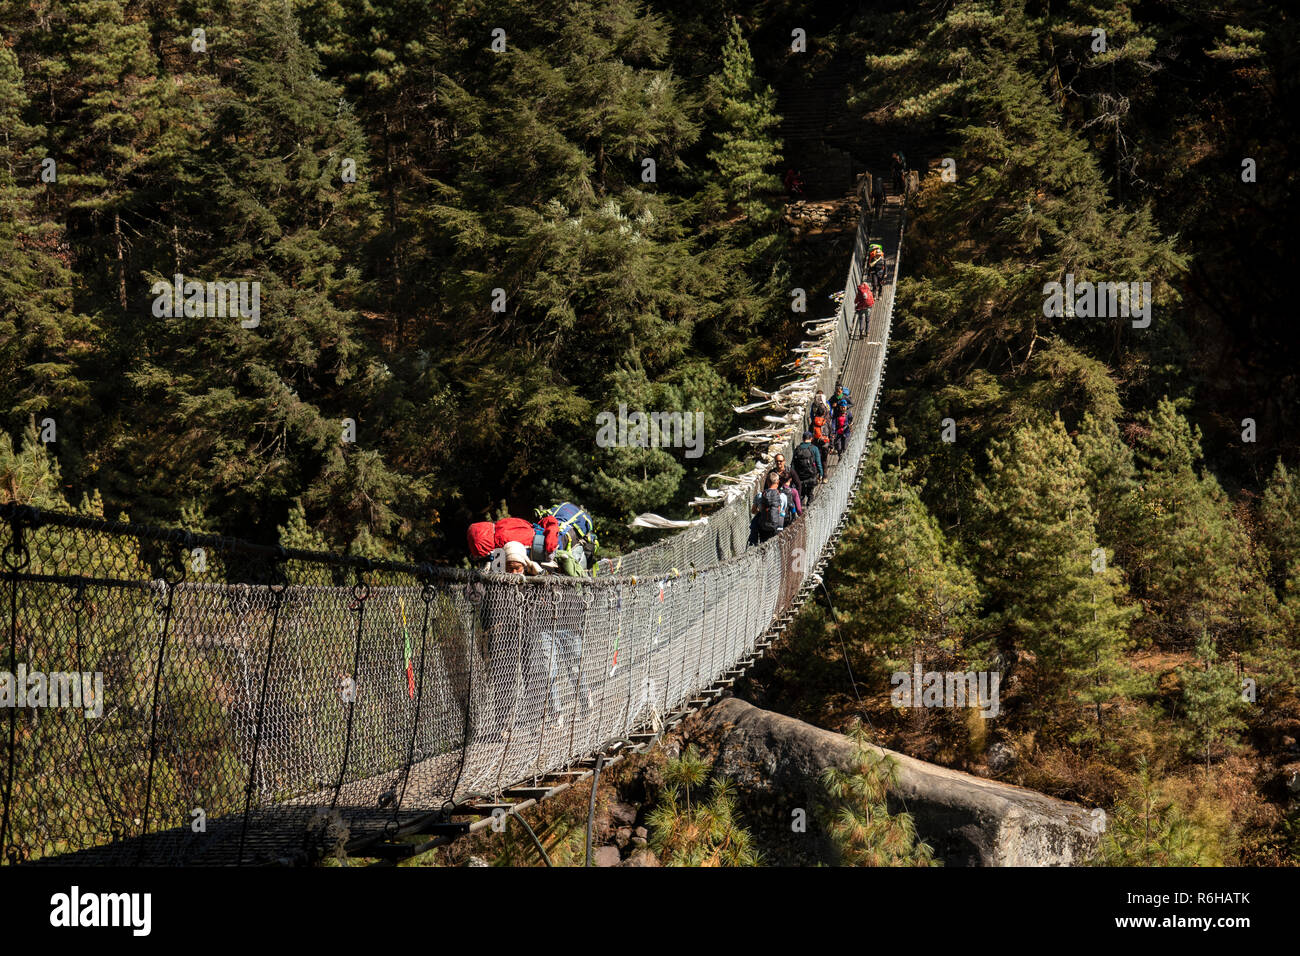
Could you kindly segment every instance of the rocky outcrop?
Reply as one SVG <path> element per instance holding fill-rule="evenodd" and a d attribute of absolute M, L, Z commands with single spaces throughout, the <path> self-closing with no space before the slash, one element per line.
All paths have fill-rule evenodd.
<path fill-rule="evenodd" d="M 901 782 L 890 798 L 891 810 L 905 810 L 913 815 L 918 833 L 947 865 L 984 866 L 1045 866 L 1081 864 L 1097 843 L 1093 817 L 1086 808 L 1019 787 L 975 777 L 876 747 L 898 761 Z M 729 697 L 703 712 L 693 736 L 715 755 L 715 770 L 735 780 L 746 793 L 746 803 L 766 805 L 768 820 L 791 821 L 810 814 L 819 799 L 821 771 L 831 765 L 846 766 L 855 745 L 846 737 Z"/>
<path fill-rule="evenodd" d="M 791 228 L 792 234 L 796 239 L 812 241 L 831 238 L 836 235 L 855 235 L 860 215 L 860 202 L 852 196 L 836 200 L 814 201 L 799 200 L 785 205 L 784 220 Z"/>
<path fill-rule="evenodd" d="M 618 864 L 621 867 L 649 867 L 654 868 L 662 865 L 653 851 L 646 849 L 641 849 L 636 852 L 626 860 Z"/>

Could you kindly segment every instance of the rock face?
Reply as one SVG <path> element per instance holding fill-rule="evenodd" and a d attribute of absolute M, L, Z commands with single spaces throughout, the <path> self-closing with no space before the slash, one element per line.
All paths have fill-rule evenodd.
<path fill-rule="evenodd" d="M 618 864 L 621 867 L 659 867 L 662 865 L 653 851 L 647 849 L 643 849 L 636 852 L 626 860 Z"/>
<path fill-rule="evenodd" d="M 913 815 L 918 835 L 935 849 L 935 856 L 950 866 L 1033 866 L 1081 864 L 1097 842 L 1088 809 L 1016 786 L 982 779 L 876 747 L 899 762 L 899 788 L 890 798 L 890 811 L 906 810 Z M 776 713 L 761 710 L 737 698 L 727 698 L 701 714 L 700 736 L 717 755 L 716 769 L 737 782 L 754 799 L 767 803 L 775 816 L 789 821 L 797 809 L 814 807 L 820 794 L 820 771 L 831 765 L 845 766 L 854 749 L 849 738 Z"/>

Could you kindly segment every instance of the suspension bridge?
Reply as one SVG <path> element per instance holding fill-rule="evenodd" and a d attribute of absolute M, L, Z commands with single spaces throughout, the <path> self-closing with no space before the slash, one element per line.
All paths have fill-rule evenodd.
<path fill-rule="evenodd" d="M 818 581 L 852 505 L 884 374 L 905 210 L 893 197 L 879 218 L 871 218 L 864 201 L 839 310 L 811 323 L 790 382 L 749 409 L 768 409 L 767 427 L 743 434 L 763 459 L 753 472 L 704 497 L 708 518 L 624 557 L 615 575 L 590 579 L 500 575 L 300 551 L 218 537 L 0 504 L 1 659 L 7 663 L 11 701 L 0 695 L 0 849 L 6 864 L 251 865 L 310 862 L 334 841 L 367 856 L 402 858 L 479 829 L 563 791 L 654 741 L 686 716 L 718 699 L 767 650 Z M 813 391 L 848 385 L 857 417 L 848 444 L 800 520 L 764 544 L 749 546 L 750 504 L 773 455 L 800 440 Z M 865 329 L 855 323 L 853 304 L 869 241 L 886 249 L 888 275 Z"/>

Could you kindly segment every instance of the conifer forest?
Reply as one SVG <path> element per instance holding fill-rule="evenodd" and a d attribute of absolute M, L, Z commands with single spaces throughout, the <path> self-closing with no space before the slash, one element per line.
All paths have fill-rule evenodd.
<path fill-rule="evenodd" d="M 523 565 L 569 587 L 602 588 L 640 548 L 710 524 L 707 489 L 745 488 L 746 553 L 812 519 L 781 494 L 785 525 L 768 523 L 766 431 L 788 427 L 798 488 L 802 431 L 816 428 L 828 489 L 835 469 L 860 468 L 830 556 L 811 578 L 782 580 L 779 634 L 644 749 L 516 814 L 533 828 L 485 826 L 436 846 L 414 836 L 402 865 L 921 866 L 941 871 L 960 862 L 944 827 L 926 815 L 925 775 L 940 768 L 1057 806 L 1078 836 L 1067 859 L 1034 858 L 1027 837 L 999 860 L 1090 867 L 1291 867 L 1300 865 L 1300 350 L 1294 301 L 1297 136 L 1296 8 L 1279 0 L 753 0 L 0 0 L 0 507 L 7 507 L 0 665 L 10 681 L 66 620 L 20 583 L 19 550 L 49 514 L 107 535 L 117 522 L 375 567 L 451 569 L 495 594 L 472 530 L 572 501 L 593 524 L 583 567 Z M 142 777 L 146 811 L 181 805 L 208 767 L 234 768 L 213 793 L 243 826 L 292 789 L 286 777 L 259 782 L 279 758 L 271 719 L 235 717 L 237 690 L 215 663 L 177 684 L 162 659 L 140 707 L 114 708 L 128 638 L 104 646 L 104 727 L 142 727 L 136 749 L 100 752 L 125 807 Z M 775 390 L 817 358 L 810 322 L 837 312 L 860 221 L 870 242 L 890 242 L 888 361 L 875 408 L 855 389 L 852 414 L 869 435 L 859 460 L 831 452 L 839 407 L 771 418 Z M 23 782 L 42 775 L 34 746 L 51 732 L 0 683 L 7 865 L 109 845 L 108 836 L 73 846 L 44 814 L 82 805 L 91 776 L 52 785 L 42 806 Z M 422 674 L 495 673 L 501 646 L 485 621 L 410 591 L 399 606 L 392 693 L 415 702 Z M 769 742 L 797 721 L 839 757 L 807 773 L 795 801 L 784 769 L 747 777 L 733 736 L 763 719 Z M 563 687 L 566 630 L 520 644 L 522 695 L 539 646 L 538 721 L 580 733 L 586 677 Z M 487 710 L 466 704 L 465 726 L 429 744 L 412 729 L 390 771 L 458 752 L 463 783 Z M 418 615 L 467 622 L 464 657 L 425 666 Z M 163 741 L 191 736 L 199 718 L 246 729 L 203 737 L 207 764 L 174 759 Z M 630 413 L 677 413 L 676 442 L 637 439 Z M 309 861 L 329 866 L 381 857 L 351 835 Z M 651 603 L 683 594 L 702 564 L 666 567 Z M 280 614 L 280 588 L 353 586 L 304 574 L 275 583 L 266 614 Z M 104 576 L 32 545 L 46 575 Z M 342 766 L 371 757 L 349 709 Z M 943 696 L 951 674 L 969 675 L 977 707 Z M 135 619 L 105 602 L 95 619 L 127 636 Z M 236 587 L 234 564 L 206 569 L 203 587 Z M 167 655 L 201 624 L 167 630 Z M 562 768 L 540 764 L 501 788 Z M 666 624 L 645 611 L 655 647 Z"/>

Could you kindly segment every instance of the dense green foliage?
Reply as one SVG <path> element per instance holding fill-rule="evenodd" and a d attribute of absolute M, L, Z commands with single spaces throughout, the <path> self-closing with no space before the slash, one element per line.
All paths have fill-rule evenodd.
<path fill-rule="evenodd" d="M 663 17 L 639 2 L 506 3 L 225 0 L 209 3 L 88 0 L 77 4 L 0 2 L 0 106 L 6 126 L 0 172 L 5 209 L 0 347 L 6 427 L 15 434 L 32 415 L 55 420 L 65 477 L 77 491 L 97 489 L 138 520 L 198 519 L 226 532 L 269 539 L 296 500 L 308 524 L 332 547 L 455 556 L 467 521 L 575 497 L 601 519 L 610 544 L 626 542 L 625 519 L 647 508 L 670 508 L 696 493 L 688 477 L 726 464 L 726 455 L 687 459 L 680 448 L 597 447 L 595 415 L 620 408 L 704 413 L 703 448 L 731 426 L 730 404 L 779 353 L 789 335 L 782 244 L 772 229 L 778 156 L 772 91 L 759 79 L 739 24 L 697 52 L 717 70 L 684 82 L 668 65 L 673 33 Z M 154 283 L 179 275 L 201 282 L 260 282 L 260 317 L 160 313 Z M 54 181 L 39 181 L 41 157 L 56 161 Z"/>
<path fill-rule="evenodd" d="M 762 865 L 762 859 L 737 810 L 734 784 L 720 776 L 708 784 L 708 796 L 702 800 L 697 792 L 708 782 L 708 766 L 692 745 L 683 753 L 668 760 L 664 773 L 666 785 L 657 805 L 651 810 L 646 819 L 650 834 L 649 844 L 666 866 L 725 867 Z M 691 802 L 691 786 L 697 789 L 696 800 Z"/>
<path fill-rule="evenodd" d="M 855 747 L 849 768 L 830 767 L 823 772 L 822 781 L 826 796 L 822 811 L 840 866 L 937 866 L 930 846 L 917 838 L 912 817 L 906 812 L 891 814 L 886 803 L 890 790 L 898 786 L 898 764 L 893 758 L 870 747 L 865 729 L 859 721 L 848 730 Z"/>

